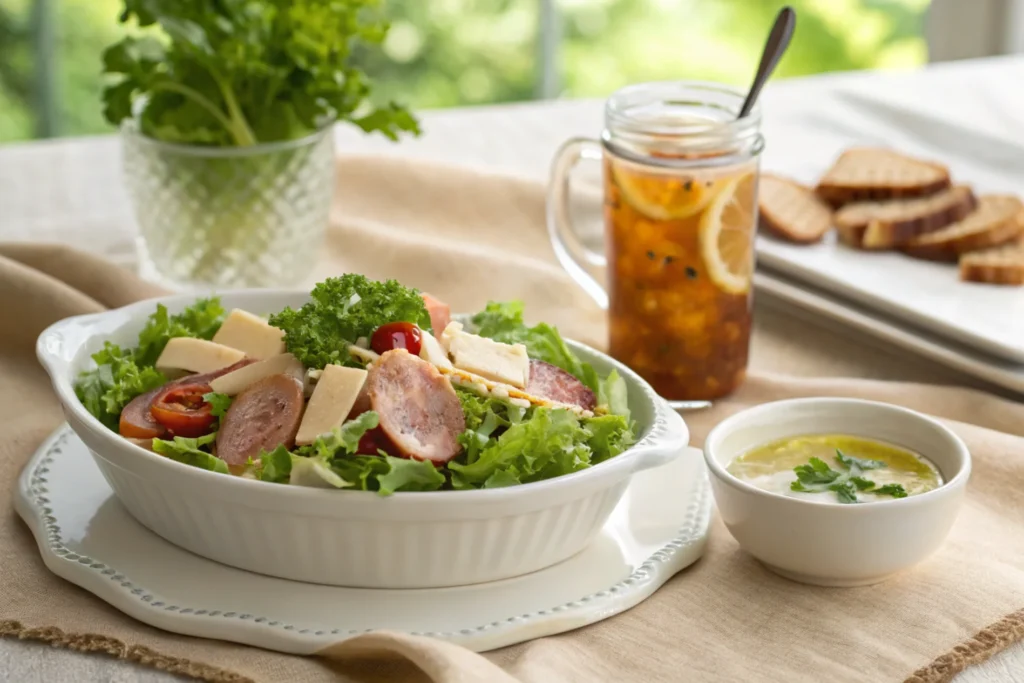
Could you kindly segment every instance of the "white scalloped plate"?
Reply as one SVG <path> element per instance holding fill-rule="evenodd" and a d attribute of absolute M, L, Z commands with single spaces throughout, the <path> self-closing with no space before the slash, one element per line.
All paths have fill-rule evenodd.
<path fill-rule="evenodd" d="M 86 589 L 128 615 L 158 628 L 188 635 L 233 641 L 294 654 L 312 654 L 344 638 L 373 629 L 390 629 L 445 639 L 476 651 L 484 651 L 581 627 L 620 613 L 647 598 L 669 578 L 701 557 L 708 533 L 711 500 L 701 451 L 689 448 L 673 463 L 637 474 L 597 539 L 586 550 L 558 565 L 523 577 L 492 583 L 442 589 L 404 590 L 348 589 L 283 580 L 239 570 L 201 558 L 168 543 L 135 521 L 116 499 L 85 446 L 65 424 L 47 439 L 22 471 L 15 506 L 35 534 L 45 564 L 54 573 Z"/>

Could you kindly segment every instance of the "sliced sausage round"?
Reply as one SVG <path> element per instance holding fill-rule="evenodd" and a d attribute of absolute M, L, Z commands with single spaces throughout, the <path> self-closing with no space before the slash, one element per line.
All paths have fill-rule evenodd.
<path fill-rule="evenodd" d="M 529 378 L 525 391 L 531 395 L 566 404 L 575 405 L 585 410 L 593 410 L 596 405 L 596 398 L 593 391 L 574 376 L 566 371 L 554 365 L 535 359 L 530 359 Z"/>
<path fill-rule="evenodd" d="M 253 384 L 235 398 L 227 412 L 222 418 L 216 441 L 216 455 L 230 465 L 243 465 L 250 457 L 256 459 L 263 450 L 270 451 L 281 445 L 293 447 L 304 409 L 303 385 L 293 377 L 282 374 L 267 377 Z"/>
<path fill-rule="evenodd" d="M 450 382 L 431 364 L 401 349 L 396 349 L 383 354 L 370 370 L 367 382 L 371 406 L 379 414 L 379 426 L 401 455 L 413 459 L 444 463 L 455 457 L 462 450 L 456 438 L 466 429 L 465 417 L 458 397 Z"/>
<path fill-rule="evenodd" d="M 164 390 L 163 386 L 140 395 L 135 398 L 124 407 L 120 415 L 119 424 L 119 434 L 127 438 L 140 439 L 163 438 L 167 433 L 167 429 L 153 418 L 150 409 L 155 397 Z"/>

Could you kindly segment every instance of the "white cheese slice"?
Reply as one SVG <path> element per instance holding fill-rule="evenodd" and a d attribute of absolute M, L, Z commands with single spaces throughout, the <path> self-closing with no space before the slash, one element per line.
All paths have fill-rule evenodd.
<path fill-rule="evenodd" d="M 366 370 L 331 364 L 325 367 L 307 404 L 296 438 L 296 445 L 310 445 L 322 434 L 327 433 L 340 426 L 348 415 L 354 405 L 368 374 Z"/>
<path fill-rule="evenodd" d="M 165 348 L 156 362 L 156 366 L 160 371 L 177 369 L 197 373 L 206 373 L 215 371 L 233 364 L 243 359 L 246 355 L 243 351 L 211 341 L 200 339 L 184 337 L 177 337 L 169 340 Z"/>
<path fill-rule="evenodd" d="M 455 367 L 491 380 L 523 389 L 528 385 L 530 363 L 525 346 L 521 344 L 510 345 L 463 331 L 458 323 L 450 323 L 442 335 L 448 342 L 447 350 Z"/>
<path fill-rule="evenodd" d="M 451 369 L 453 366 L 446 353 L 437 339 L 427 331 L 421 331 L 421 344 L 420 357 L 430 363 L 440 368 L 447 369 Z"/>
<path fill-rule="evenodd" d="M 270 325 L 259 317 L 241 309 L 233 309 L 213 338 L 213 341 L 242 351 L 251 358 L 262 360 L 285 353 L 284 332 Z"/>
<path fill-rule="evenodd" d="M 355 358 L 369 364 L 379 359 L 380 355 L 369 349 L 365 349 L 355 345 L 349 345 L 347 349 L 350 355 Z"/>
<path fill-rule="evenodd" d="M 463 325 L 457 321 L 451 321 L 442 332 L 439 341 L 440 344 L 446 353 L 450 353 L 450 345 L 453 338 L 463 332 Z"/>
<path fill-rule="evenodd" d="M 243 367 L 214 379 L 209 383 L 213 391 L 231 396 L 237 395 L 256 382 L 272 375 L 283 374 L 293 377 L 302 382 L 304 378 L 304 367 L 291 353 L 284 353 Z"/>

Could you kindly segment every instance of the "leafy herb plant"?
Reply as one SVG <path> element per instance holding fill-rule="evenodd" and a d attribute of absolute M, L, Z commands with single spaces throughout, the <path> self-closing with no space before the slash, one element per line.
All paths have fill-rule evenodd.
<path fill-rule="evenodd" d="M 886 468 L 884 461 L 858 458 L 846 455 L 837 448 L 836 455 L 839 464 L 845 468 L 841 471 L 834 470 L 824 461 L 817 457 L 811 458 L 808 464 L 798 466 L 793 469 L 798 479 L 791 484 L 791 490 L 803 492 L 817 492 L 830 491 L 836 494 L 839 502 L 846 504 L 858 503 L 858 492 L 886 495 L 896 498 L 907 497 L 907 492 L 901 484 L 888 484 L 881 486 L 863 476 L 864 471 Z"/>
<path fill-rule="evenodd" d="M 372 88 L 367 75 L 350 63 L 355 45 L 381 43 L 389 27 L 376 11 L 381 0 L 126 0 L 120 20 L 148 30 L 125 38 L 107 49 L 103 56 L 104 72 L 116 76 L 104 92 L 104 115 L 113 125 L 137 116 L 141 131 L 149 137 L 176 143 L 221 146 L 243 146 L 305 137 L 332 121 L 350 121 L 367 132 L 379 132 L 394 140 L 402 131 L 419 133 L 417 120 L 403 107 L 392 102 L 374 109 L 366 104 Z"/>

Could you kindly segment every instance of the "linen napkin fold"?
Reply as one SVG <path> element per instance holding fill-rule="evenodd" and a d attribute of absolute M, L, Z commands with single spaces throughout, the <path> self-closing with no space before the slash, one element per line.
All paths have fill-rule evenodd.
<path fill-rule="evenodd" d="M 34 338 L 50 322 L 158 294 L 158 290 L 95 256 L 52 245 L 0 244 L 0 434 L 0 504 L 6 511 L 0 519 L 0 634 L 41 640 L 86 651 L 99 652 L 212 681 L 275 680 L 317 681 L 426 680 L 448 683 L 624 680 L 886 680 L 943 681 L 1024 637 L 1024 591 L 1024 499 L 1017 490 L 1024 481 L 1024 406 L 977 391 L 933 385 L 962 379 L 938 367 L 865 344 L 862 340 L 801 324 L 781 311 L 758 310 L 751 377 L 736 395 L 707 412 L 687 415 L 696 446 L 715 422 L 746 406 L 794 396 L 839 395 L 885 400 L 940 416 L 966 440 L 976 461 L 965 507 L 946 544 L 924 564 L 873 588 L 835 589 L 802 586 L 774 576 L 742 552 L 716 518 L 705 557 L 629 612 L 579 630 L 479 655 L 440 641 L 387 632 L 372 633 L 326 648 L 318 658 L 303 658 L 163 632 L 135 621 L 45 570 L 32 535 L 10 507 L 14 484 L 25 460 L 62 419 L 45 374 L 34 360 Z M 350 270 L 376 277 L 395 277 L 450 301 L 454 310 L 477 310 L 489 299 L 523 298 L 530 318 L 557 323 L 568 336 L 603 346 L 603 315 L 556 265 L 543 224 L 543 188 L 534 183 L 399 160 L 342 158 L 328 239 L 308 282 Z"/>

